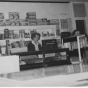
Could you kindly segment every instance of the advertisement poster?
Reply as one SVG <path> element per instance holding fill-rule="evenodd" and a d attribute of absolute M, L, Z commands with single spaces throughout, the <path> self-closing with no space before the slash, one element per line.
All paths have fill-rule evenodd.
<path fill-rule="evenodd" d="M 68 20 L 66 19 L 61 19 L 61 28 L 64 29 L 68 29 Z"/>

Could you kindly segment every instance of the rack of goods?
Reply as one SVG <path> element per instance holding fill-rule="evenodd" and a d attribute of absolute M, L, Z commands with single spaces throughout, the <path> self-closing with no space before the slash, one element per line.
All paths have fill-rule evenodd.
<path fill-rule="evenodd" d="M 70 52 L 70 59 L 73 65 L 74 64 L 80 64 L 81 73 L 83 70 L 83 66 L 82 68 L 83 61 L 83 57 L 84 49 L 88 46 L 87 41 L 87 37 L 86 39 L 85 35 L 79 35 L 81 36 L 71 37 L 70 37 L 62 39 L 62 47 L 67 48 L 69 48 Z M 77 58 L 77 56 L 78 56 L 78 57 Z"/>

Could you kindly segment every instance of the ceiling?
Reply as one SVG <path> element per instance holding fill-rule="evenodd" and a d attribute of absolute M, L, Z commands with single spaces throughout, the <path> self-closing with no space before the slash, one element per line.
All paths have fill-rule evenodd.
<path fill-rule="evenodd" d="M 0 0 L 1 1 L 24 1 L 37 2 L 88 2 L 88 0 Z"/>

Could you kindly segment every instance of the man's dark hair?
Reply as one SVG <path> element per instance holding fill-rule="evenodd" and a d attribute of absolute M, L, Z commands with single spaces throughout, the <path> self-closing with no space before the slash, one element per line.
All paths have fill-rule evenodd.
<path fill-rule="evenodd" d="M 32 34 L 31 35 L 31 39 L 33 40 L 36 36 L 37 34 L 39 37 L 40 40 L 40 34 L 38 33 L 34 33 Z"/>
<path fill-rule="evenodd" d="M 75 29 L 72 34 L 74 36 L 77 31 L 81 32 L 79 30 Z"/>

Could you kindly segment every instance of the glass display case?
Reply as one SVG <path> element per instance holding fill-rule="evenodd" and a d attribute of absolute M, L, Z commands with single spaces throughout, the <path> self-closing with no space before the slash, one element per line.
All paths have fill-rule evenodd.
<path fill-rule="evenodd" d="M 63 49 L 59 49 L 47 50 L 40 51 L 28 52 L 14 53 L 13 52 L 13 56 L 15 53 L 15 55 L 19 55 L 20 68 L 21 72 L 23 70 L 33 69 L 36 68 L 40 68 L 49 66 L 66 65 L 71 64 L 69 56 L 69 49 L 67 48 Z"/>
<path fill-rule="evenodd" d="M 69 54 L 72 64 L 80 64 L 81 73 L 83 70 L 82 65 L 84 62 L 84 57 L 85 51 L 84 50 L 88 47 L 87 40 L 87 39 L 85 35 L 82 35 L 78 36 L 70 37 L 62 39 L 62 46 L 65 48 L 69 48 L 70 52 L 70 54 Z"/>
<path fill-rule="evenodd" d="M 47 66 L 55 66 L 66 65 L 70 65 L 71 64 L 69 56 L 69 49 L 65 48 L 63 49 L 59 49 L 49 50 L 43 51 L 44 53 L 44 65 Z"/>

